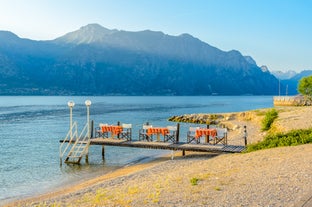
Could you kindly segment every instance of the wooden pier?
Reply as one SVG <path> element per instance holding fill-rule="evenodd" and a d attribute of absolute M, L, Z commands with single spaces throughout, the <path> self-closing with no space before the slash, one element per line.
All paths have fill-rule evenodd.
<path fill-rule="evenodd" d="M 69 131 L 65 139 L 59 141 L 61 142 L 60 149 L 60 160 L 62 164 L 63 155 L 66 155 L 65 162 L 70 163 L 79 164 L 81 158 L 85 155 L 88 161 L 88 149 L 90 145 L 98 145 L 102 146 L 102 157 L 105 158 L 105 146 L 128 147 L 142 148 L 166 150 L 177 151 L 182 151 L 182 156 L 185 156 L 185 151 L 218 153 L 240 153 L 245 150 L 247 142 L 247 136 L 245 136 L 245 146 L 231 145 L 227 145 L 227 133 L 220 133 L 221 136 L 214 135 L 213 143 L 207 141 L 212 129 L 207 126 L 207 129 L 195 129 L 205 132 L 204 134 L 206 137 L 204 143 L 200 143 L 200 138 L 196 138 L 196 130 L 193 135 L 188 132 L 187 142 L 179 142 L 179 123 L 177 127 L 167 128 L 160 128 L 160 127 L 144 129 L 140 130 L 138 140 L 131 139 L 131 129 L 124 132 L 123 133 L 122 128 L 119 123 L 115 126 L 103 126 L 107 130 L 112 130 L 110 138 L 109 138 L 108 134 L 104 134 L 105 130 L 95 129 L 95 134 L 92 130 L 89 134 L 88 124 L 83 128 L 84 135 L 78 137 L 77 123 L 74 123 L 73 127 Z M 153 140 L 153 136 L 154 132 L 157 136 L 157 140 Z M 161 134 L 163 134 L 163 140 L 159 139 Z M 112 129 L 119 129 L 118 133 Z M 100 135 L 96 137 L 93 137 L 94 134 Z M 218 128 L 213 130 L 217 132 Z M 205 133 L 209 131 L 209 135 Z M 93 129 L 93 123 L 91 128 Z M 87 131 L 87 134 L 84 132 Z"/>
<path fill-rule="evenodd" d="M 187 142 L 179 142 L 180 128 L 180 122 L 176 126 L 158 127 L 154 127 L 148 123 L 143 124 L 139 132 L 138 140 L 132 140 L 132 124 L 120 123 L 118 120 L 117 125 L 112 125 L 100 123 L 98 127 L 94 128 L 94 120 L 90 122 L 89 113 L 89 107 L 92 101 L 88 100 L 85 103 L 87 107 L 87 122 L 81 132 L 82 133 L 78 133 L 77 122 L 72 123 L 72 114 L 71 110 L 74 105 L 73 101 L 67 103 L 70 108 L 70 128 L 67 134 L 63 140 L 60 140 L 60 164 L 64 156 L 65 158 L 65 163 L 79 164 L 83 156 L 86 156 L 86 162 L 88 159 L 89 145 L 98 145 L 102 146 L 102 156 L 104 159 L 105 153 L 105 146 L 128 147 L 166 150 L 177 151 L 182 151 L 182 155 L 184 156 L 186 151 L 222 153 L 239 153 L 245 150 L 247 143 L 247 137 L 246 126 L 244 126 L 244 132 L 245 146 L 227 145 L 227 129 L 223 127 L 221 128 L 210 128 L 208 124 L 206 128 L 194 127 L 190 127 L 187 133 Z M 205 138 L 205 143 L 200 143 L 200 139 L 203 135 Z M 156 135 L 157 141 L 153 140 L 153 135 Z M 159 135 L 163 135 L 163 140 L 162 142 Z"/>
<path fill-rule="evenodd" d="M 244 149 L 245 151 L 245 146 L 228 145 L 218 144 L 214 145 L 210 144 L 196 144 L 181 142 L 177 143 L 163 142 L 158 142 L 136 141 L 128 141 L 123 139 L 109 138 L 91 138 L 90 141 L 90 145 L 112 146 L 123 147 L 130 147 L 141 148 L 156 149 L 167 150 L 182 151 L 183 153 L 186 151 L 207 152 L 220 153 L 241 153 Z"/>

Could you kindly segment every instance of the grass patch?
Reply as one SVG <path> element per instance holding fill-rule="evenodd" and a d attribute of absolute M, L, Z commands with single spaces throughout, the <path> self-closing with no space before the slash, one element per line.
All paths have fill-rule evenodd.
<path fill-rule="evenodd" d="M 194 186 L 198 184 L 199 179 L 195 177 L 194 177 L 190 179 L 190 182 L 192 186 Z"/>
<path fill-rule="evenodd" d="M 271 127 L 271 126 L 276 118 L 278 117 L 278 113 L 274 108 L 266 112 L 264 119 L 262 121 L 262 130 L 265 131 L 269 130 Z"/>
<path fill-rule="evenodd" d="M 257 117 L 258 116 L 264 116 L 265 115 L 265 111 L 263 110 L 254 110 L 254 111 Z"/>
<path fill-rule="evenodd" d="M 287 133 L 283 134 L 270 134 L 265 137 L 264 140 L 255 144 L 248 145 L 246 152 L 250 152 L 258 150 L 271 148 L 285 146 L 294 146 L 303 144 L 312 143 L 312 127 L 311 129 L 307 129 L 303 130 L 304 129 L 297 130 L 293 130 Z"/>
<path fill-rule="evenodd" d="M 159 202 L 159 198 L 161 193 L 158 189 L 156 192 L 152 193 L 151 192 L 148 196 L 148 199 L 152 201 L 154 203 L 158 203 Z"/>
<path fill-rule="evenodd" d="M 217 186 L 214 188 L 216 191 L 221 191 L 221 187 Z"/>
<path fill-rule="evenodd" d="M 132 194 L 136 194 L 140 192 L 140 191 L 138 187 L 139 186 L 131 186 L 133 187 L 128 187 L 128 191 L 127 194 L 131 195 Z"/>

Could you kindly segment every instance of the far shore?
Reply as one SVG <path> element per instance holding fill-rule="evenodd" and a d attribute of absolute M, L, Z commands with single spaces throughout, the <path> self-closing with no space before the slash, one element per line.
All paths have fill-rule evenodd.
<path fill-rule="evenodd" d="M 306 202 L 312 195 L 312 144 L 293 147 L 285 147 L 240 154 L 227 154 L 187 153 L 185 157 L 181 157 L 181 152 L 176 152 L 173 161 L 169 155 L 147 163 L 125 167 L 99 177 L 85 181 L 79 184 L 67 187 L 61 190 L 27 199 L 14 201 L 5 206 L 139 206 L 304 206 Z M 229 143 L 242 145 L 242 126 L 247 126 L 248 134 L 248 143 L 254 143 L 262 140 L 267 132 L 262 132 L 260 124 L 267 109 L 233 113 L 220 113 L 220 122 L 229 129 Z M 312 106 L 306 107 L 275 107 L 279 112 L 279 116 L 272 126 L 273 132 L 285 132 L 295 129 L 303 129 L 312 128 Z M 199 118 L 206 114 L 183 115 L 184 117 Z"/>

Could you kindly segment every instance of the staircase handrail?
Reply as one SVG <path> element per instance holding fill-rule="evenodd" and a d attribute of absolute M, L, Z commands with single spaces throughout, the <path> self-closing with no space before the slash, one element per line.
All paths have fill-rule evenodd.
<path fill-rule="evenodd" d="M 82 151 L 80 156 L 82 157 L 83 155 L 87 154 L 88 150 L 88 147 L 90 143 L 90 137 L 88 127 L 89 126 L 87 122 L 83 129 L 78 138 L 76 139 L 74 144 L 71 149 L 67 155 L 67 157 L 72 156 L 76 156 L 80 149 L 84 147 L 83 151 Z"/>
<path fill-rule="evenodd" d="M 60 158 L 62 161 L 62 158 L 66 152 L 73 141 L 75 136 L 77 140 L 78 139 L 78 135 L 77 122 L 74 122 L 72 126 L 70 128 L 65 138 L 61 144 L 60 147 Z M 64 144 L 65 146 L 64 150 L 63 151 Z"/>

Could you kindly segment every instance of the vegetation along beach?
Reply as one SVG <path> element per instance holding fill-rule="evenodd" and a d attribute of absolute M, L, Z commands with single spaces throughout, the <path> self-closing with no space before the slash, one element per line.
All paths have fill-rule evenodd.
<path fill-rule="evenodd" d="M 176 152 L 173 161 L 170 156 L 161 158 L 152 162 L 123 168 L 109 174 L 86 181 L 59 191 L 12 203 L 7 206 L 307 206 L 311 197 L 312 189 L 311 185 L 312 181 L 312 144 L 300 144 L 299 139 L 306 139 L 303 143 L 311 143 L 312 135 L 312 106 L 304 107 L 274 107 L 278 114 L 268 130 L 263 130 L 263 120 L 272 109 L 261 109 L 234 113 L 214 114 L 221 122 L 229 127 L 229 142 L 235 141 L 235 137 L 242 126 L 247 126 L 248 132 L 248 144 L 258 143 L 271 134 L 285 134 L 297 140 L 292 142 L 291 146 L 277 147 L 238 154 L 214 154 L 187 152 L 185 157 L 181 157 L 181 152 Z M 206 114 L 194 114 L 182 116 L 186 119 L 200 119 Z M 308 134 L 305 138 L 303 130 Z M 279 145 L 288 145 L 286 142 Z"/>
<path fill-rule="evenodd" d="M 86 1 L 66 0 L 25 1 L 9 0 L 0 0 L 0 200 L 0 206 L 11 207 L 99 207 L 139 207 L 144 206 L 182 207 L 186 206 L 225 207 L 312 207 L 312 63 L 311 59 L 312 33 L 312 0 L 261 0 L 256 1 L 234 0 L 90 0 Z"/>

